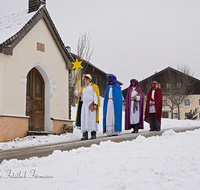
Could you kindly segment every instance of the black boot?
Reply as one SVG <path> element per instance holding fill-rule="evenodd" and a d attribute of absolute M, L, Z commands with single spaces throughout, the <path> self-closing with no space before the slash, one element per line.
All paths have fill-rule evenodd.
<path fill-rule="evenodd" d="M 88 137 L 82 137 L 81 140 L 88 140 Z"/>
<path fill-rule="evenodd" d="M 131 133 L 138 133 L 138 129 L 133 129 L 135 130 Z"/>
<path fill-rule="evenodd" d="M 135 129 L 135 133 L 138 133 L 138 129 Z"/>

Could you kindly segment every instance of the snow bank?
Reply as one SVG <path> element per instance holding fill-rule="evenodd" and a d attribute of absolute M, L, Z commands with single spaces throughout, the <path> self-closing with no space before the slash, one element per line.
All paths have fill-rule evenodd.
<path fill-rule="evenodd" d="M 49 190 L 53 190 L 57 189 L 62 190 L 77 190 L 75 189 L 88 190 L 92 189 L 99 190 L 145 190 L 149 189 L 154 190 L 187 190 L 192 189 L 196 190 L 200 189 L 200 156 L 199 152 L 200 148 L 200 129 L 193 131 L 188 131 L 184 133 L 176 133 L 171 130 L 167 131 L 161 136 L 147 138 L 140 136 L 136 139 L 132 141 L 117 143 L 109 141 L 100 143 L 100 145 L 93 145 L 88 148 L 81 148 L 62 152 L 58 150 L 54 151 L 53 154 L 47 157 L 39 158 L 35 157 L 22 161 L 14 159 L 9 161 L 3 161 L 0 167 L 1 189 L 27 189 L 32 190 L 45 188 Z"/>

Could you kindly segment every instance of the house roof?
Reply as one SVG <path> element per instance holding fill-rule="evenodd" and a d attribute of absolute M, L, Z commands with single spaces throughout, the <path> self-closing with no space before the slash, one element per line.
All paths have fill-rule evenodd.
<path fill-rule="evenodd" d="M 140 82 L 140 83 L 146 81 L 144 80 L 152 79 L 150 78 L 155 77 L 169 70 L 176 72 L 180 74 L 185 75 L 198 82 L 200 82 L 200 80 L 191 76 L 184 73 L 171 67 L 168 67 L 164 69 L 158 72 L 157 72 L 154 74 L 146 78 L 141 81 Z"/>
<path fill-rule="evenodd" d="M 138 82 L 141 83 L 152 78 L 160 75 L 169 70 L 176 72 L 183 75 L 187 75 L 189 77 L 193 80 L 197 82 L 200 82 L 200 80 L 184 73 L 175 69 L 171 67 L 168 67 L 164 69 L 158 72 L 157 72 L 154 74 Z M 128 88 L 126 88 L 122 90 L 123 92 L 128 90 Z"/>
<path fill-rule="evenodd" d="M 67 68 L 70 69 L 71 67 L 71 62 L 75 60 L 73 58 L 71 55 L 65 47 L 65 46 L 53 22 L 45 6 L 41 6 L 37 11 L 30 13 L 29 14 L 27 10 L 17 13 L 1 18 L 0 19 L 0 47 L 4 47 L 7 46 L 7 48 L 4 48 L 1 52 L 5 54 L 12 55 L 13 49 L 30 30 L 36 25 L 38 21 L 42 18 L 44 19 L 54 39 L 64 58 L 67 64 Z"/>

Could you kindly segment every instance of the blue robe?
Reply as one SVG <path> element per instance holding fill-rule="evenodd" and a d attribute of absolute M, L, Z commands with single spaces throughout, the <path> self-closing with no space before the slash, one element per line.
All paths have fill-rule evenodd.
<path fill-rule="evenodd" d="M 112 85 L 112 90 L 114 106 L 115 118 L 115 126 L 114 126 L 116 131 L 122 131 L 122 93 L 121 89 L 117 87 L 114 85 Z M 107 132 L 106 131 L 106 118 L 107 108 L 108 100 L 109 90 L 109 86 L 107 86 L 104 99 L 103 112 L 103 133 Z"/>

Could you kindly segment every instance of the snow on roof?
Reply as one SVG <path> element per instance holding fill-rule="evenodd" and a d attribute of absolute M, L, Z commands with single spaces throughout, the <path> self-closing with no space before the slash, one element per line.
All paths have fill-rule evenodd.
<path fill-rule="evenodd" d="M 24 11 L 7 16 L 0 18 L 0 44 L 4 43 L 7 40 L 11 37 L 13 36 L 20 31 L 31 18 L 35 15 L 37 11 L 30 13 L 26 10 Z"/>

